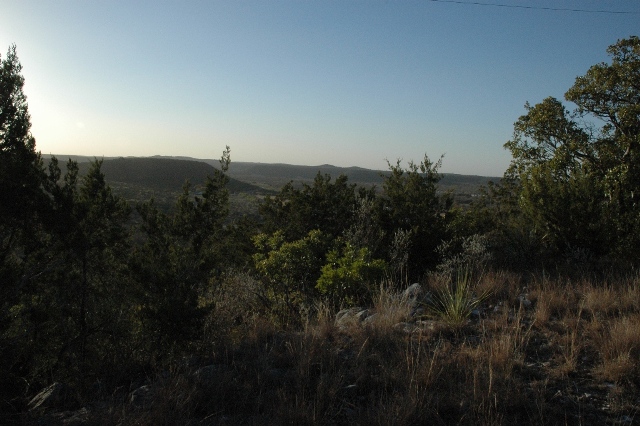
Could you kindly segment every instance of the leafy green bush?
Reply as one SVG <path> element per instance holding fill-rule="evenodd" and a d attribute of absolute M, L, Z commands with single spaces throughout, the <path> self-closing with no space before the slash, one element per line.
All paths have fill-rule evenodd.
<path fill-rule="evenodd" d="M 262 233 L 255 236 L 253 240 L 257 251 L 253 256 L 255 267 L 258 273 L 263 277 L 267 292 L 267 296 L 274 312 L 282 320 L 287 322 L 299 320 L 303 308 L 311 305 L 317 294 L 315 284 L 319 277 L 327 245 L 326 237 L 320 230 L 312 230 L 304 238 L 293 241 L 285 241 L 284 231 L 277 231 L 270 235 Z"/>
<path fill-rule="evenodd" d="M 327 263 L 322 268 L 320 277 L 317 282 L 316 288 L 324 294 L 332 296 L 337 302 L 343 302 L 349 304 L 360 302 L 366 285 L 380 278 L 386 269 L 386 261 L 379 259 L 372 259 L 369 250 L 365 247 L 358 249 L 348 243 L 339 251 L 334 249 L 327 254 Z"/>

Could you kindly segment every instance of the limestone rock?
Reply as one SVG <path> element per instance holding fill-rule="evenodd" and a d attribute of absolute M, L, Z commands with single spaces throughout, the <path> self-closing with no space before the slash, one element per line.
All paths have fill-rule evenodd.
<path fill-rule="evenodd" d="M 422 300 L 425 294 L 425 293 L 422 287 L 419 283 L 414 283 L 404 290 L 402 294 L 402 299 L 407 302 L 409 306 L 414 307 L 418 305 Z"/>
<path fill-rule="evenodd" d="M 353 307 L 351 308 L 343 309 L 336 314 L 335 324 L 339 329 L 343 330 L 354 324 L 358 324 L 366 319 L 371 314 L 370 310 L 360 307 Z"/>
<path fill-rule="evenodd" d="M 406 302 L 411 310 L 409 315 L 412 317 L 419 317 L 425 314 L 425 306 L 431 303 L 432 300 L 430 292 L 424 290 L 422 286 L 418 283 L 414 283 L 404 290 L 401 296 L 402 300 Z"/>

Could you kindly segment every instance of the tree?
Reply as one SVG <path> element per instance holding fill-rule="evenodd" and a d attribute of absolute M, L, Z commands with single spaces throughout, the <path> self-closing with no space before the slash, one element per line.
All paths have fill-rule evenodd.
<path fill-rule="evenodd" d="M 0 369 L 0 399 L 7 402 L 24 387 L 24 381 L 20 379 L 24 364 L 20 358 L 23 347 L 23 337 L 30 334 L 31 329 L 23 329 L 18 337 L 10 331 L 15 325 L 15 309 L 31 286 L 31 278 L 42 272 L 42 244 L 45 237 L 38 219 L 46 215 L 47 198 L 41 188 L 44 177 L 40 156 L 35 150 L 35 140 L 30 131 L 31 126 L 26 97 L 23 91 L 24 79 L 21 73 L 22 68 L 17 56 L 15 46 L 10 46 L 5 59 L 0 55 L 0 243 L 0 356 L 7 361 Z M 0 412 L 6 407 L 3 401 Z"/>
<path fill-rule="evenodd" d="M 92 164 L 77 193 L 71 219 L 75 225 L 64 240 L 68 242 L 77 270 L 77 292 L 74 296 L 78 299 L 78 333 L 79 359 L 82 363 L 87 362 L 88 344 L 89 336 L 105 332 L 107 329 L 113 332 L 112 326 L 117 322 L 116 318 L 126 311 L 123 295 L 124 270 L 128 248 L 128 231 L 125 225 L 130 214 L 130 208 L 126 201 L 112 193 L 101 170 L 102 161 L 95 160 Z"/>
<path fill-rule="evenodd" d="M 21 74 L 22 67 L 18 59 L 15 46 L 10 47 L 4 61 L 0 55 L 0 191 L 2 198 L 0 205 L 0 262 L 4 263 L 5 258 L 9 255 L 19 237 L 20 232 L 26 230 L 36 217 L 41 204 L 44 200 L 41 184 L 44 176 L 40 156 L 35 150 L 35 140 L 30 131 L 31 126 L 26 97 L 23 92 L 24 78 Z"/>
<path fill-rule="evenodd" d="M 521 186 L 519 180 L 510 175 L 506 175 L 498 182 L 489 182 L 488 186 L 480 188 L 480 196 L 471 204 L 471 208 L 458 217 L 463 224 L 457 224 L 456 236 L 483 236 L 487 238 L 487 245 L 492 255 L 491 264 L 499 268 L 511 269 L 520 271 L 538 267 L 544 264 L 544 255 L 542 246 L 541 237 L 532 232 L 530 220 L 524 216 L 520 207 L 520 198 Z"/>
<path fill-rule="evenodd" d="M 132 271 L 140 287 L 137 301 L 145 345 L 153 361 L 171 359 L 177 352 L 188 348 L 188 344 L 200 337 L 205 313 L 204 307 L 200 305 L 199 298 L 211 283 L 233 262 L 226 247 L 230 243 L 225 225 L 229 210 L 228 177 L 226 173 L 230 163 L 230 150 L 227 146 L 220 161 L 221 167 L 207 178 L 202 196 L 193 196 L 190 183 L 186 182 L 173 214 L 166 214 L 158 210 L 153 201 L 139 205 L 137 210 L 142 219 L 141 227 L 143 243 L 132 252 L 131 261 Z"/>
<path fill-rule="evenodd" d="M 270 233 L 282 230 L 286 239 L 291 241 L 303 238 L 312 230 L 317 229 L 327 236 L 335 239 L 348 229 L 353 222 L 357 196 L 374 197 L 374 192 L 363 189 L 356 190 L 356 184 L 349 184 L 347 176 L 341 175 L 332 182 L 330 175 L 318 172 L 312 185 L 306 184 L 300 189 L 295 188 L 291 182 L 283 187 L 280 193 L 273 197 L 267 197 L 260 207 L 260 212 L 264 219 L 263 227 L 265 232 Z"/>
<path fill-rule="evenodd" d="M 610 64 L 603 63 L 592 66 L 585 75 L 579 77 L 565 95 L 566 100 L 577 104 L 576 109 L 570 113 L 558 99 L 549 98 L 534 106 L 526 105 L 527 112 L 514 124 L 514 137 L 504 145 L 512 154 L 513 158 L 504 178 L 518 182 L 519 189 L 516 194 L 523 215 L 531 222 L 533 232 L 538 233 L 551 251 L 568 254 L 584 251 L 593 256 L 612 255 L 636 262 L 640 251 L 640 204 L 637 199 L 640 185 L 640 38 L 633 37 L 618 41 L 607 49 L 612 59 Z"/>
<path fill-rule="evenodd" d="M 580 117 L 595 117 L 603 122 L 600 132 L 592 138 L 595 154 L 586 159 L 595 164 L 597 180 L 603 185 L 605 200 L 603 214 L 613 219 L 616 247 L 615 251 L 619 254 L 631 255 L 637 260 L 640 253 L 638 246 L 640 226 L 640 207 L 638 189 L 640 185 L 640 38 L 636 36 L 623 39 L 608 48 L 608 52 L 612 58 L 611 64 L 602 63 L 592 66 L 584 76 L 577 78 L 575 84 L 565 95 L 566 99 L 577 104 L 576 114 Z"/>
<path fill-rule="evenodd" d="M 49 174 L 43 185 L 50 200 L 47 218 L 33 225 L 32 233 L 33 243 L 23 242 L 20 247 L 20 274 L 15 284 L 18 289 L 9 309 L 11 316 L 2 337 L 6 339 L 2 349 L 13 348 L 9 372 L 25 378 L 27 382 L 37 387 L 45 384 L 50 380 L 58 380 L 84 388 L 98 378 L 105 379 L 105 371 L 110 371 L 131 353 L 130 340 L 132 313 L 130 299 L 131 283 L 127 269 L 126 256 L 128 252 L 129 233 L 126 225 L 130 210 L 126 202 L 112 193 L 100 169 L 101 161 L 94 162 L 87 175 L 78 180 L 78 165 L 70 161 L 63 179 L 57 160 L 53 158 L 49 166 Z"/>
<path fill-rule="evenodd" d="M 426 154 L 421 163 L 417 164 L 410 162 L 407 169 L 402 168 L 399 160 L 395 165 L 389 164 L 391 174 L 384 175 L 383 196 L 380 200 L 379 212 L 388 241 L 387 247 L 398 246 L 398 241 L 403 240 L 403 245 L 407 247 L 407 271 L 409 279 L 418 279 L 424 272 L 438 264 L 438 256 L 436 249 L 441 242 L 447 238 L 447 224 L 451 219 L 452 198 L 447 194 L 438 194 L 437 185 L 441 178 L 438 170 L 441 164 L 441 159 L 434 164 Z"/>

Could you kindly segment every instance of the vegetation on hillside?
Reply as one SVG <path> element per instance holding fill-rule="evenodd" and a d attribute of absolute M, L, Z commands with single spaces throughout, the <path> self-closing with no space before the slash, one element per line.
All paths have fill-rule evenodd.
<path fill-rule="evenodd" d="M 425 156 L 420 163 L 390 163 L 379 190 L 349 182 L 348 177 L 317 173 L 313 181 L 287 185 L 260 201 L 258 217 L 230 216 L 230 148 L 196 191 L 188 181 L 166 209 L 152 198 L 132 205 L 108 184 L 105 162 L 93 161 L 84 175 L 74 160 L 61 167 L 54 157 L 45 165 L 36 149 L 15 46 L 0 63 L 0 331 L 0 423 L 187 424 L 576 424 L 633 423 L 640 410 L 640 279 L 637 274 L 640 251 L 640 39 L 632 36 L 609 47 L 612 62 L 593 65 L 565 94 L 576 110 L 551 97 L 532 107 L 515 123 L 513 138 L 505 144 L 514 159 L 502 180 L 488 186 L 468 210 L 455 205 L 451 194 L 438 190 L 440 162 Z M 163 161 L 148 161 L 148 174 L 162 173 Z M 30 399 L 46 387 L 57 397 Z M 424 291 L 423 298 L 411 298 L 405 289 L 416 291 Z"/>

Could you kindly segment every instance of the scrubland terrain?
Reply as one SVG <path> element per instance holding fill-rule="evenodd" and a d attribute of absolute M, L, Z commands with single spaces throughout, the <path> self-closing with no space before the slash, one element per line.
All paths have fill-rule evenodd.
<path fill-rule="evenodd" d="M 291 330 L 273 322 L 260 311 L 261 304 L 256 295 L 259 284 L 246 277 L 233 277 L 213 297 L 217 307 L 208 315 L 205 339 L 209 350 L 174 360 L 164 369 L 152 370 L 114 391 L 68 395 L 69 412 L 57 411 L 44 416 L 36 409 L 29 414 L 31 420 L 68 423 L 153 425 L 160 424 L 438 424 L 499 425 L 522 424 L 636 424 L 640 415 L 640 285 L 638 277 L 586 280 L 532 278 L 506 273 L 486 273 L 460 298 L 468 303 L 480 292 L 489 296 L 460 321 L 451 314 L 433 311 L 424 297 L 410 298 L 390 283 L 372 291 L 374 295 L 370 309 L 350 309 L 336 319 L 336 312 L 321 304 L 314 307 L 300 329 Z M 434 277 L 423 290 L 436 296 L 450 283 Z"/>
<path fill-rule="evenodd" d="M 379 185 L 363 181 L 371 172 L 352 168 L 338 175 L 303 167 L 276 165 L 298 176 L 276 186 L 273 168 L 267 183 L 264 164 L 236 168 L 249 182 L 232 177 L 231 149 L 226 146 L 216 168 L 202 162 L 158 158 L 97 160 L 86 163 L 45 158 L 36 150 L 15 45 L 0 62 L 0 339 L 0 424 L 192 425 L 345 424 L 446 425 L 628 425 L 640 423 L 640 221 L 640 38 L 633 36 L 608 47 L 612 62 L 595 64 L 564 94 L 575 110 L 553 97 L 526 107 L 505 147 L 514 159 L 499 182 L 457 176 L 451 192 L 444 189 L 440 163 L 426 156 L 419 162 L 390 164 Z M 456 199 L 458 186 L 467 194 Z"/>

